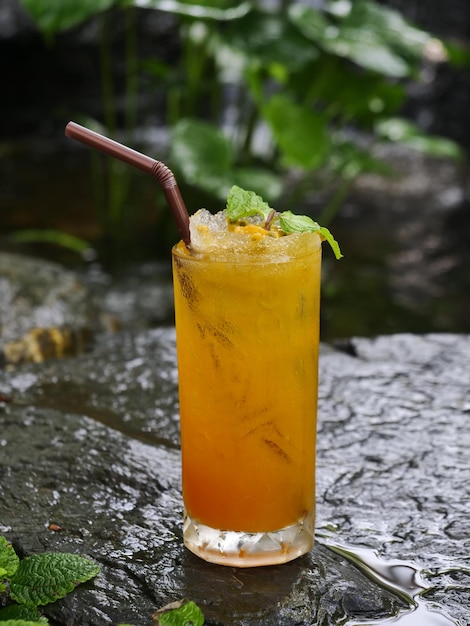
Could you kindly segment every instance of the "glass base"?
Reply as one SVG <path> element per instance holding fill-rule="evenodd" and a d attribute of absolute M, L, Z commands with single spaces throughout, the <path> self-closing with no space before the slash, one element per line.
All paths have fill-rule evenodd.
<path fill-rule="evenodd" d="M 251 532 L 225 531 L 209 527 L 194 520 L 186 513 L 183 526 L 184 544 L 192 552 L 201 558 L 209 562 L 222 565 L 238 567 L 255 567 L 285 563 L 301 556 L 310 551 L 313 546 L 314 528 L 314 511 L 297 523 L 276 531 L 255 533 Z"/>

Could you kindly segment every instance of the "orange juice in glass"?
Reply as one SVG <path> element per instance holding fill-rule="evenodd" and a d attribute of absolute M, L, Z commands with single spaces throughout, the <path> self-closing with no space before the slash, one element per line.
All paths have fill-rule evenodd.
<path fill-rule="evenodd" d="M 317 233 L 297 233 L 282 237 L 264 236 L 256 226 L 229 233 L 227 243 L 225 233 L 207 249 L 196 252 L 181 242 L 173 248 L 173 263 L 181 429 L 185 545 L 194 553 L 210 562 L 241 567 L 264 565 L 287 562 L 309 551 L 313 544 L 315 505 L 315 449 L 318 371 L 321 240 Z"/>

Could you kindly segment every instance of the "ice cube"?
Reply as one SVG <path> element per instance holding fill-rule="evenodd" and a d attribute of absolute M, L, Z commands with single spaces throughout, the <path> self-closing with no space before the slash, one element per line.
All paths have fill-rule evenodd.
<path fill-rule="evenodd" d="M 217 234 L 227 233 L 227 223 L 225 211 L 221 211 L 215 214 L 213 214 L 206 209 L 200 209 L 190 217 L 190 230 L 191 246 L 193 250 L 200 252 L 206 251 L 210 247 L 215 244 L 218 239 Z"/>

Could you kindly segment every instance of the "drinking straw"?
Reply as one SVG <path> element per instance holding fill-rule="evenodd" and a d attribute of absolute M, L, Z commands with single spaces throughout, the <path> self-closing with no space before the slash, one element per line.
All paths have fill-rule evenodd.
<path fill-rule="evenodd" d="M 162 163 L 143 154 L 82 126 L 74 122 L 69 122 L 65 129 L 65 135 L 79 141 L 108 155 L 118 159 L 143 171 L 155 177 L 161 186 L 174 218 L 182 239 L 188 246 L 190 242 L 189 216 L 174 176 L 170 169 Z"/>

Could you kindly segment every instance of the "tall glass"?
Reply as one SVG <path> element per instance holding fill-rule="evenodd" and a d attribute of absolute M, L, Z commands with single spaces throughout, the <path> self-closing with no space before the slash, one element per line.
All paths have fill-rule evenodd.
<path fill-rule="evenodd" d="M 212 250 L 207 254 L 194 254 L 181 242 L 173 248 L 173 261 L 181 430 L 185 546 L 206 561 L 232 566 L 247 567 L 287 562 L 309 551 L 313 544 L 315 505 L 315 452 L 318 370 L 321 241 L 317 234 L 301 233 L 278 238 L 249 238 L 247 245 L 235 250 Z"/>

